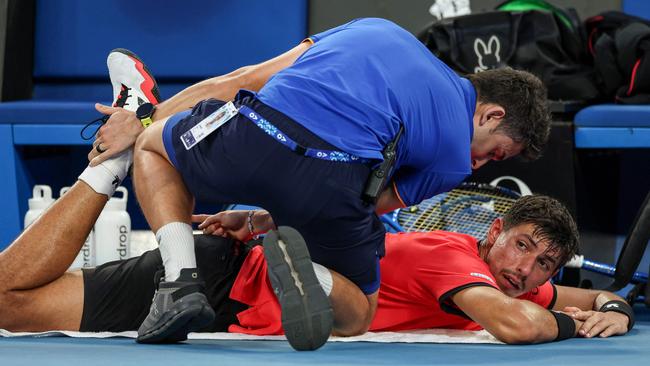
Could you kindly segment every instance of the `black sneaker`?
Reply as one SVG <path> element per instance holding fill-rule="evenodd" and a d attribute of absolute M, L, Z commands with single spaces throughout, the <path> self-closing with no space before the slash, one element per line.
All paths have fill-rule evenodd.
<path fill-rule="evenodd" d="M 170 282 L 160 282 L 153 298 L 149 313 L 138 330 L 138 336 L 136 340 L 139 343 L 173 343 L 186 340 L 188 333 L 202 329 L 215 320 L 215 314 L 206 297 L 202 292 L 204 284 L 200 279 L 198 269 L 182 269 L 180 277 L 176 281 Z"/>
<path fill-rule="evenodd" d="M 332 331 L 333 317 L 332 309 L 329 300 L 317 279 L 306 244 L 299 232 L 290 227 L 282 226 L 276 231 L 272 231 L 267 234 L 263 242 L 265 255 L 268 265 L 268 272 L 271 283 L 282 309 L 282 323 L 285 334 L 292 347 L 297 350 L 315 350 L 322 346 L 328 339 Z"/>

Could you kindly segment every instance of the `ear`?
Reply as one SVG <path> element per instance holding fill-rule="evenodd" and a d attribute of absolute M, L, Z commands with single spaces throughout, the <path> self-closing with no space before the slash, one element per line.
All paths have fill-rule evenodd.
<path fill-rule="evenodd" d="M 503 219 L 500 217 L 495 219 L 488 230 L 486 239 L 487 241 L 487 246 L 491 248 L 494 244 L 501 233 L 503 229 Z"/>
<path fill-rule="evenodd" d="M 498 125 L 505 116 L 505 110 L 501 105 L 495 104 L 490 103 L 485 105 L 481 118 L 479 122 L 480 126 L 490 123 L 496 123 L 490 127 L 494 128 L 498 126 Z"/>

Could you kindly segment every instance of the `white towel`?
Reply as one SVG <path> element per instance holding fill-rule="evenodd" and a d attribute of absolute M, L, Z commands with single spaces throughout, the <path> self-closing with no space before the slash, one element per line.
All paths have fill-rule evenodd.
<path fill-rule="evenodd" d="M 478 343 L 503 344 L 486 331 L 472 331 L 445 329 L 429 329 L 404 332 L 368 332 L 360 336 L 348 337 L 330 337 L 329 342 L 367 342 L 390 343 Z M 51 337 L 64 336 L 78 338 L 110 338 L 115 337 L 136 338 L 137 332 L 133 331 L 117 332 L 87 332 L 65 331 L 30 332 L 11 332 L 0 328 L 0 336 L 5 337 Z M 188 340 L 273 340 L 282 341 L 287 339 L 283 336 L 259 336 L 235 333 L 219 332 L 215 333 L 189 333 Z"/>

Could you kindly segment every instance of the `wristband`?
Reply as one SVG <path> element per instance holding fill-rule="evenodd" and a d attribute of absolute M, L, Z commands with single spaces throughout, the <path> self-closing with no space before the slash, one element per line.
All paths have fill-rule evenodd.
<path fill-rule="evenodd" d="M 257 240 L 259 236 L 255 234 L 253 225 L 252 220 L 254 213 L 253 209 L 248 212 L 247 225 L 249 230 L 250 236 L 255 240 L 256 238 Z"/>
<path fill-rule="evenodd" d="M 632 307 L 624 301 L 616 300 L 611 300 L 602 305 L 598 312 L 607 312 L 611 311 L 620 313 L 625 315 L 629 318 L 628 325 L 628 331 L 632 329 L 635 323 L 634 314 Z"/>
<path fill-rule="evenodd" d="M 554 317 L 557 324 L 558 332 L 557 336 L 554 341 L 559 341 L 575 337 L 576 328 L 574 320 L 569 316 L 565 314 L 560 312 L 550 311 Z"/>

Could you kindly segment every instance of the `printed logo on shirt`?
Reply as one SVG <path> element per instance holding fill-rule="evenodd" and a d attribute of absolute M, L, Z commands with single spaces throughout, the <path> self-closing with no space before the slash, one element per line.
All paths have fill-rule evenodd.
<path fill-rule="evenodd" d="M 495 283 L 493 279 L 490 277 L 484 274 L 475 272 L 471 272 L 470 275 L 476 277 L 482 278 L 485 279 L 494 284 Z"/>

